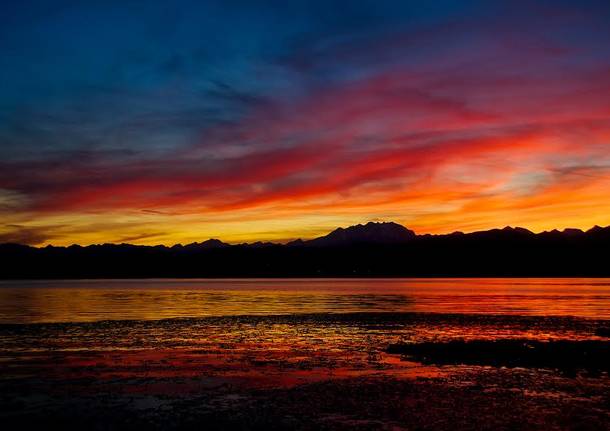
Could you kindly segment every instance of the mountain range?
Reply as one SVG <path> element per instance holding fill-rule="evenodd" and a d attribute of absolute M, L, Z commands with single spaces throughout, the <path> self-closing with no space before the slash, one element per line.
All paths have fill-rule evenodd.
<path fill-rule="evenodd" d="M 580 229 L 568 228 L 561 231 L 556 229 L 542 232 L 537 234 L 527 229 L 520 227 L 507 227 L 469 233 L 465 233 L 458 231 L 448 234 L 434 235 L 430 234 L 416 235 L 415 232 L 395 222 L 370 222 L 344 228 L 340 227 L 323 236 L 308 240 L 298 239 L 285 244 L 269 242 L 240 243 L 234 246 L 259 248 L 284 245 L 290 247 L 338 247 L 364 245 L 393 245 L 402 244 L 424 239 L 446 239 L 459 237 L 472 240 L 483 239 L 509 240 L 519 238 L 538 238 L 552 240 L 559 240 L 563 238 L 579 238 L 605 236 L 610 236 L 610 226 L 604 228 L 596 226 L 586 231 Z M 198 248 L 217 248 L 230 247 L 230 244 L 217 239 L 210 239 L 200 243 L 194 243 L 183 246 L 179 245 L 173 247 Z"/>
<path fill-rule="evenodd" d="M 74 245 L 66 247 L 47 246 L 39 248 L 16 244 L 0 244 L 0 278 L 176 277 L 298 277 L 459 276 L 610 276 L 610 265 L 607 261 L 610 248 L 610 227 L 595 227 L 586 231 L 575 229 L 555 230 L 537 233 L 518 227 L 508 227 L 470 233 L 455 232 L 443 235 L 416 235 L 412 230 L 393 222 L 370 222 L 344 228 L 338 228 L 326 235 L 308 240 L 296 240 L 283 244 L 260 242 L 233 245 L 214 239 L 184 245 L 164 246 L 143 246 L 127 244 L 108 244 L 84 246 Z"/>

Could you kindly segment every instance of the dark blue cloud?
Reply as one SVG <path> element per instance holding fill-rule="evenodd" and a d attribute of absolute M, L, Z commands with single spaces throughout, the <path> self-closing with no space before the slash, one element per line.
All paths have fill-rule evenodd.
<path fill-rule="evenodd" d="M 15 153 L 80 146 L 150 146 L 152 151 L 159 147 L 184 145 L 212 124 L 238 120 L 259 104 L 275 100 L 282 102 L 297 100 L 315 87 L 358 76 L 365 59 L 339 66 L 332 60 L 344 46 L 365 45 L 383 35 L 449 19 L 454 14 L 471 13 L 475 8 L 448 1 L 426 7 L 402 2 L 252 2 L 66 1 L 23 1 L 6 4 L 0 23 L 0 36 L 2 85 L 0 89 L 0 138 L 4 156 Z M 134 124 L 142 127 L 140 133 L 129 126 Z M 312 65 L 304 73 L 300 65 Z"/>

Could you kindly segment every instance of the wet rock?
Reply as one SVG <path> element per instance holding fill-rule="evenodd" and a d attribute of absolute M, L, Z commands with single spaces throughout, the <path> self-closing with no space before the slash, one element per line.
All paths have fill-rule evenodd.
<path fill-rule="evenodd" d="M 595 332 L 595 335 L 602 337 L 609 337 L 610 339 L 610 327 L 599 327 L 601 328 L 597 328 Z"/>
<path fill-rule="evenodd" d="M 571 341 L 567 340 L 558 340 L 545 342 L 526 339 L 500 339 L 498 340 L 474 340 L 468 341 L 456 340 L 445 342 L 431 342 L 392 344 L 387 349 L 388 353 L 406 355 L 418 361 L 429 364 L 459 364 L 516 367 L 557 369 L 566 372 L 574 372 L 580 370 L 595 372 L 610 372 L 610 342 L 594 340 Z"/>

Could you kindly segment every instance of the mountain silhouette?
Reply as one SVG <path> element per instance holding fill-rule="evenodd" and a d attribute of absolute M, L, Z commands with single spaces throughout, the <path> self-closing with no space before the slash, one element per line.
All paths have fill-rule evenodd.
<path fill-rule="evenodd" d="M 297 239 L 286 244 L 263 242 L 231 245 L 215 239 L 185 245 L 165 246 L 141 246 L 126 244 L 110 244 L 62 247 L 48 246 L 40 248 L 16 244 L 0 244 L 0 279 L 40 278 L 196 277 L 397 277 L 458 276 L 462 277 L 535 276 L 610 276 L 610 266 L 607 262 L 607 251 L 610 247 L 610 227 L 594 227 L 588 230 L 568 229 L 535 233 L 520 227 L 507 227 L 469 233 L 456 232 L 443 235 L 419 235 L 399 224 L 391 222 L 371 222 L 364 224 L 336 229 L 326 235 L 310 240 Z"/>
<path fill-rule="evenodd" d="M 220 240 L 212 238 L 202 242 L 198 243 L 197 242 L 185 245 L 184 248 L 189 249 L 214 249 L 218 248 L 229 247 L 231 244 L 225 243 Z"/>
<path fill-rule="evenodd" d="M 308 241 L 304 241 L 303 244 L 309 246 L 344 246 L 360 244 L 399 244 L 414 239 L 416 236 L 414 232 L 399 224 L 392 222 L 370 222 L 366 224 L 360 224 L 346 228 L 338 228 L 327 235 Z"/>

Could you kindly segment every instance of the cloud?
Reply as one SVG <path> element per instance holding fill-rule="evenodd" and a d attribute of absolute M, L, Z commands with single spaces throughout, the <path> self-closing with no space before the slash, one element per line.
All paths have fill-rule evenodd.
<path fill-rule="evenodd" d="M 4 232 L 0 232 L 0 243 L 14 243 L 28 245 L 37 245 L 45 243 L 57 237 L 53 233 L 53 229 L 45 227 L 30 227 L 18 225 L 7 225 L 6 227 L 8 230 Z"/>

